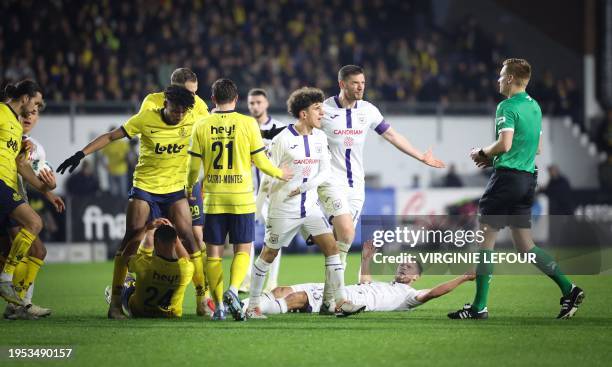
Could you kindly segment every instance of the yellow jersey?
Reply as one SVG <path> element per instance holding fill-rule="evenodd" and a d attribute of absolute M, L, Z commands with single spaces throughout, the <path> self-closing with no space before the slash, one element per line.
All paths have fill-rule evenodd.
<path fill-rule="evenodd" d="M 164 107 L 165 96 L 163 92 L 156 93 L 152 93 L 147 95 L 143 101 L 140 109 L 139 113 L 145 110 L 149 110 L 160 109 Z M 203 99 L 196 95 L 194 97 L 195 102 L 191 112 L 194 116 L 196 120 L 205 117 L 209 115 L 208 108 Z"/>
<path fill-rule="evenodd" d="M 23 129 L 17 115 L 7 103 L 0 103 L 0 179 L 9 187 L 18 192 L 18 186 L 16 159 L 21 149 Z"/>
<path fill-rule="evenodd" d="M 187 257 L 176 260 L 168 260 L 155 255 L 137 254 L 130 258 L 128 265 L 129 271 L 136 274 L 135 290 L 129 301 L 129 307 L 133 316 L 138 317 L 181 317 L 184 294 L 187 286 L 191 281 L 194 271 L 194 267 Z"/>
<path fill-rule="evenodd" d="M 110 175 L 117 176 L 121 176 L 127 174 L 128 170 L 128 162 L 127 156 L 129 152 L 130 148 L 128 142 L 124 140 L 118 140 L 113 142 L 108 145 L 102 150 L 102 154 L 106 157 L 107 161 L 108 169 Z"/>
<path fill-rule="evenodd" d="M 186 185 L 189 140 L 195 120 L 193 114 L 188 113 L 177 125 L 171 125 L 164 122 L 162 109 L 145 110 L 130 118 L 122 127 L 129 139 L 139 134 L 140 138 L 139 158 L 134 174 L 133 186 L 154 194 L 164 194 L 176 192 L 184 189 Z"/>
<path fill-rule="evenodd" d="M 208 214 L 246 214 L 255 212 L 255 203 L 253 191 L 251 163 L 252 159 L 263 172 L 274 177 L 279 177 L 283 174 L 280 169 L 274 167 L 265 154 L 265 149 L 257 123 L 254 118 L 232 111 L 218 111 L 200 120 L 194 126 L 189 152 L 193 159 L 201 159 L 204 167 L 203 190 L 203 211 Z M 201 164 L 197 164 L 197 173 L 192 169 L 196 166 L 192 162 L 189 180 L 196 180 Z"/>

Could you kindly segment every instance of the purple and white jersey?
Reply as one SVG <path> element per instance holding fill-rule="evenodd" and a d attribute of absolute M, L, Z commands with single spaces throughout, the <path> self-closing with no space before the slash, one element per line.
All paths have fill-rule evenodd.
<path fill-rule="evenodd" d="M 318 129 L 314 129 L 310 135 L 301 135 L 295 130 L 294 125 L 292 123 L 272 140 L 270 149 L 271 153 L 271 160 L 275 166 L 286 164 L 290 167 L 294 175 L 290 181 L 286 182 L 276 179 L 266 178 L 272 180 L 268 192 L 270 200 L 268 218 L 305 218 L 317 205 L 318 198 L 317 187 L 328 177 L 330 169 L 330 160 L 326 135 Z M 301 193 L 289 198 L 289 193 L 299 187 Z"/>
<path fill-rule="evenodd" d="M 363 149 L 369 129 L 376 131 L 378 134 L 382 134 L 388 130 L 390 126 L 384 119 L 378 108 L 366 101 L 356 101 L 354 108 L 342 108 L 338 96 L 333 96 L 324 101 L 324 115 L 321 128 L 327 136 L 331 155 L 331 179 L 335 184 L 353 187 L 364 187 Z"/>
<path fill-rule="evenodd" d="M 32 142 L 32 149 L 28 152 L 27 159 L 31 166 L 35 161 L 46 162 L 46 153 L 42 144 L 35 139 L 30 136 L 24 135 L 25 140 Z M 18 191 L 23 198 L 27 201 L 27 192 L 22 177 L 18 174 Z"/>
<path fill-rule="evenodd" d="M 423 304 L 416 299 L 419 295 L 429 290 L 417 290 L 406 284 L 394 282 L 373 282 L 371 283 L 346 286 L 347 297 L 352 303 L 366 305 L 366 311 L 407 311 Z"/>
<path fill-rule="evenodd" d="M 261 171 L 254 165 L 252 164 L 254 189 L 254 193 L 258 194 L 263 177 Z M 286 126 L 286 124 L 273 118 L 269 116 L 267 121 L 263 124 L 258 126 L 261 131 L 266 131 L 271 129 L 274 124 L 277 128 L 281 127 Z M 263 139 L 264 145 L 266 149 L 266 154 L 270 157 L 269 147 L 272 140 L 268 139 Z"/>

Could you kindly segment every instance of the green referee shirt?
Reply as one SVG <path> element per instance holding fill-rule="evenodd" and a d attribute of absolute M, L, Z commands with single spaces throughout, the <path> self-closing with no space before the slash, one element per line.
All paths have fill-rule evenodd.
<path fill-rule="evenodd" d="M 513 169 L 533 173 L 535 169 L 535 158 L 537 153 L 541 131 L 542 123 L 542 113 L 539 104 L 525 92 L 521 92 L 505 100 L 498 104 L 496 112 L 495 127 L 497 137 L 501 132 L 512 130 L 514 134 L 511 148 L 508 152 L 497 155 L 494 159 L 494 168 L 500 168 Z"/>

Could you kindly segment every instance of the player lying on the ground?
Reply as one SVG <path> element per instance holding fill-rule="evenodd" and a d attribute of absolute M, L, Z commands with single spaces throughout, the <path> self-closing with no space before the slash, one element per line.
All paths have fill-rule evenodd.
<path fill-rule="evenodd" d="M 169 221 L 164 218 L 158 218 L 146 226 L 144 239 L 135 256 L 123 256 L 122 260 L 126 262 L 130 272 L 135 273 L 135 278 L 128 275 L 125 280 L 121 295 L 123 311 L 130 317 L 181 317 L 185 289 L 192 279 L 194 267 L 190 261 L 190 257 L 178 237 L 177 232 Z M 105 292 L 107 301 L 110 305 L 111 297 L 111 287 L 107 287 Z M 134 253 L 132 249 L 123 253 Z M 133 246 L 132 242 L 127 246 Z"/>
<path fill-rule="evenodd" d="M 474 274 L 465 274 L 449 281 L 440 284 L 431 289 L 425 289 L 417 290 L 411 286 L 420 278 L 422 270 L 419 263 L 405 263 L 398 266 L 393 282 L 384 282 L 372 281 L 368 269 L 368 265 L 375 252 L 374 246 L 369 242 L 364 245 L 361 270 L 360 284 L 347 286 L 346 291 L 348 299 L 355 304 L 364 304 L 366 307 L 365 311 L 375 312 L 394 311 L 407 311 L 419 306 L 433 299 L 444 295 L 452 291 L 464 282 L 474 280 Z M 263 314 L 277 314 L 291 311 L 312 312 L 319 312 L 323 301 L 323 283 L 308 283 L 289 286 L 276 287 L 272 292 L 264 294 L 261 298 L 259 306 Z"/>

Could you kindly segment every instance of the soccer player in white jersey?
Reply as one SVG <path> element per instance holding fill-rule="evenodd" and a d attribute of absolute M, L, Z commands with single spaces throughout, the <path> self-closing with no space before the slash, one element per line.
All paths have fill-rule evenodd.
<path fill-rule="evenodd" d="M 354 65 L 346 65 L 341 68 L 338 74 L 340 93 L 323 101 L 325 114 L 320 127 L 327 135 L 331 156 L 331 174 L 328 182 L 319 187 L 319 196 L 328 217 L 332 223 L 343 263 L 346 267 L 346 257 L 354 238 L 356 225 L 360 215 L 365 198 L 363 156 L 363 151 L 368 131 L 373 130 L 405 154 L 431 167 L 440 168 L 445 167 L 444 163 L 433 156 L 431 149 L 423 153 L 412 145 L 405 137 L 393 129 L 384 119 L 378 108 L 363 99 L 365 87 L 365 76 L 362 67 Z"/>
<path fill-rule="evenodd" d="M 367 312 L 404 311 L 409 311 L 431 300 L 444 295 L 452 291 L 464 282 L 473 280 L 476 274 L 468 273 L 429 289 L 418 290 L 412 287 L 413 283 L 419 279 L 422 272 L 420 264 L 416 263 L 404 263 L 399 265 L 393 282 L 373 282 L 367 268 L 370 261 L 375 252 L 375 248 L 370 241 L 365 243 L 362 255 L 362 262 L 360 284 L 347 286 L 346 290 L 348 299 L 355 303 L 365 304 Z M 260 309 L 263 314 L 277 314 L 291 311 L 310 312 L 318 312 L 323 305 L 322 298 L 324 283 L 308 283 L 276 288 L 272 291 L 261 296 Z"/>
<path fill-rule="evenodd" d="M 325 256 L 325 275 L 326 283 L 323 296 L 328 302 L 335 301 L 337 306 L 335 312 L 337 316 L 348 316 L 362 311 L 364 306 L 348 302 L 344 285 L 344 267 L 341 262 L 337 246 L 330 227 L 319 207 L 316 188 L 327 179 L 329 172 L 329 154 L 325 134 L 318 130 L 323 116 L 323 92 L 315 88 L 301 88 L 292 93 L 287 102 L 289 113 L 298 120 L 295 124 L 290 124 L 286 129 L 273 139 L 271 146 L 271 161 L 277 165 L 288 165 L 294 173 L 293 178 L 287 182 L 272 179 L 266 176 L 265 180 L 271 179 L 268 189 L 270 203 L 263 249 L 253 266 L 251 284 L 249 306 L 246 313 L 248 318 L 265 318 L 258 307 L 266 275 L 279 250 L 283 247 L 287 246 L 300 229 L 310 234 Z"/>
<path fill-rule="evenodd" d="M 255 118 L 259 125 L 260 131 L 269 131 L 271 128 L 285 126 L 285 124 L 273 118 L 268 114 L 269 102 L 266 90 L 259 88 L 253 88 L 248 93 L 247 105 L 251 116 Z M 257 167 L 253 164 L 254 191 L 257 195 L 256 203 L 257 207 L 255 216 L 256 222 L 255 239 L 255 243 L 258 244 L 263 242 L 264 227 L 269 205 L 269 199 L 267 195 L 259 195 L 263 176 Z M 280 265 L 281 252 L 280 251 L 273 262 L 269 273 L 265 290 L 269 291 L 277 286 L 278 282 L 278 276 Z M 251 252 L 249 268 L 239 292 L 248 293 L 250 288 L 251 270 L 255 256 L 255 246 L 251 246 Z M 268 157 L 271 139 L 263 139 Z"/>

